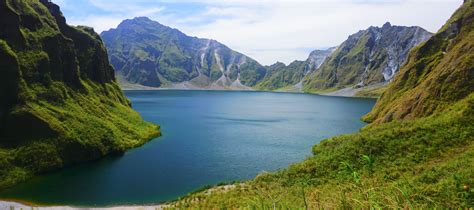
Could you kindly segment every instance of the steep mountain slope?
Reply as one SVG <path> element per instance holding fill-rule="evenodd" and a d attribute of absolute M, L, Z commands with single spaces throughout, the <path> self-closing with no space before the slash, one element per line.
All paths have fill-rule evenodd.
<path fill-rule="evenodd" d="M 428 39 L 432 34 L 419 27 L 392 26 L 389 22 L 380 27 L 371 27 L 352 35 L 338 47 L 334 53 L 323 63 L 319 70 L 314 72 L 306 77 L 304 81 L 304 91 L 309 92 L 326 92 L 354 86 L 366 86 L 391 80 L 398 71 L 400 67 L 406 60 L 409 50 L 419 44 Z"/>
<path fill-rule="evenodd" d="M 91 28 L 68 26 L 58 6 L 46 0 L 0 0 L 0 164 L 0 190 L 22 181 L 36 174 L 52 170 L 75 163 L 92 160 L 113 153 L 122 153 L 127 149 L 135 147 L 160 134 L 159 127 L 143 121 L 139 115 L 130 108 L 130 103 L 125 97 L 115 81 L 114 70 L 109 64 L 106 51 L 100 38 Z"/>
<path fill-rule="evenodd" d="M 295 61 L 291 63 L 287 66 L 282 63 L 278 62 L 270 66 L 266 66 L 267 73 L 263 79 L 254 87 L 262 90 L 274 90 L 283 88 L 290 89 L 300 90 L 302 86 L 302 81 L 304 77 L 319 68 L 326 58 L 333 52 L 335 48 L 330 48 L 326 50 L 315 50 L 311 53 L 306 61 Z"/>
<path fill-rule="evenodd" d="M 406 63 L 378 101 L 373 111 L 365 117 L 373 123 L 354 134 L 330 138 L 313 147 L 313 156 L 302 162 L 273 174 L 261 174 L 256 179 L 242 183 L 202 190 L 169 205 L 173 207 L 212 208 L 238 207 L 247 208 L 309 209 L 332 208 L 416 208 L 472 208 L 474 204 L 474 137 L 474 96 L 473 87 L 474 58 L 473 41 L 474 1 L 467 0 L 455 13 L 437 34 L 411 52 Z"/>
<path fill-rule="evenodd" d="M 213 40 L 190 37 L 179 31 L 160 24 L 145 17 L 140 17 L 123 21 L 117 28 L 106 31 L 101 34 L 109 53 L 110 60 L 117 72 L 126 82 L 140 84 L 145 86 L 158 87 L 212 88 L 212 89 L 235 88 L 239 89 L 254 85 L 263 78 L 266 72 L 265 68 L 249 57 L 234 51 L 222 44 Z"/>

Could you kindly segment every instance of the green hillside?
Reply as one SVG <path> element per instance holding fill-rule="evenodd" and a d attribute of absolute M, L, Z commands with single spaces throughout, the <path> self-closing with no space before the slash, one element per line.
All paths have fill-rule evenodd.
<path fill-rule="evenodd" d="M 67 24 L 58 6 L 46 0 L 0 0 L 0 64 L 0 117 L 0 190 L 25 180 L 37 174 L 53 170 L 76 163 L 93 160 L 109 154 L 121 154 L 126 150 L 140 145 L 160 134 L 159 127 L 143 121 L 139 114 L 131 109 L 131 105 L 115 82 L 114 70 L 109 64 L 106 51 L 100 38 L 90 27 L 72 27 Z"/>
<path fill-rule="evenodd" d="M 306 62 L 302 61 L 294 61 L 287 66 L 282 63 L 277 63 L 267 67 L 267 73 L 263 79 L 263 80 L 258 83 L 254 88 L 261 90 L 274 90 L 285 87 L 297 84 L 304 76 L 305 71 L 307 70 L 307 66 Z"/>
<path fill-rule="evenodd" d="M 296 89 L 300 91 L 302 84 L 303 78 L 307 75 L 317 70 L 329 55 L 333 52 L 335 48 L 331 48 L 324 50 L 313 50 L 305 61 L 294 61 L 287 66 L 284 63 L 278 62 L 270 66 L 266 66 L 267 72 L 264 78 L 260 81 L 257 84 L 254 88 L 260 90 L 275 90 L 288 88 L 291 89 Z"/>
<path fill-rule="evenodd" d="M 459 9 L 440 31 L 424 44 L 417 47 L 410 53 L 407 63 L 401 71 L 399 76 L 392 82 L 374 108 L 363 120 L 379 123 L 395 120 L 406 119 L 428 116 L 434 113 L 442 112 L 460 100 L 469 96 L 474 90 L 474 23 L 473 19 L 474 13 L 472 5 L 472 1 L 468 1 L 463 7 Z"/>

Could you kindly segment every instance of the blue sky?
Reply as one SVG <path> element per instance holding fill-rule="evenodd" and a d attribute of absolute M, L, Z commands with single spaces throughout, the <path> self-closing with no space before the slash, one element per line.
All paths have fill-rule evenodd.
<path fill-rule="evenodd" d="M 431 32 L 436 32 L 462 2 L 462 0 L 200 0 L 51 0 L 61 6 L 63 12 L 69 24 L 93 26 L 98 33 L 116 27 L 122 20 L 140 16 L 146 16 L 161 23 L 178 29 L 189 35 L 204 38 L 211 38 L 219 41 L 234 49 L 247 55 L 266 65 L 281 61 L 287 64 L 294 60 L 305 60 L 311 50 L 325 48 L 338 45 L 346 39 L 349 35 L 373 25 L 380 26 L 388 21 L 395 25 L 420 26 Z"/>

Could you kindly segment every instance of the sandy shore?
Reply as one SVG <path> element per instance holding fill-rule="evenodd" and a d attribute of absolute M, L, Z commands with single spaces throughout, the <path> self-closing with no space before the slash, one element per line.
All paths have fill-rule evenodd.
<path fill-rule="evenodd" d="M 149 205 L 130 205 L 103 207 L 85 207 L 63 206 L 40 206 L 24 202 L 18 201 L 12 201 L 0 200 L 0 210 L 24 210 L 28 209 L 35 210 L 85 210 L 89 209 L 98 210 L 161 210 L 167 208 L 172 208 L 173 204 Z M 213 187 L 203 191 L 205 195 L 209 195 L 218 192 L 224 192 L 233 189 L 238 185 L 245 186 L 245 184 L 242 183 L 238 184 L 231 184 Z"/>
<path fill-rule="evenodd" d="M 381 82 L 383 83 L 379 83 L 363 87 L 358 88 L 350 87 L 342 89 L 333 92 L 325 93 L 320 94 L 322 95 L 331 96 L 350 97 L 355 97 L 358 92 L 364 90 L 370 90 L 386 86 L 389 83 L 385 82 Z"/>
<path fill-rule="evenodd" d="M 24 210 L 28 209 L 37 210 L 81 210 L 91 209 L 98 210 L 160 210 L 165 208 L 167 206 L 163 205 L 138 206 L 124 206 L 102 207 L 98 208 L 88 207 L 83 207 L 61 206 L 38 206 L 11 201 L 0 201 L 0 210 Z"/>

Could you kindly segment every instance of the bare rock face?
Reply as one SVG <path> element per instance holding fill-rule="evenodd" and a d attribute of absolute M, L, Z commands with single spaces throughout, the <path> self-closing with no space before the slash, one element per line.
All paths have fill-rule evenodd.
<path fill-rule="evenodd" d="M 311 71 L 313 71 L 317 69 L 321 66 L 328 56 L 332 54 L 336 48 L 337 47 L 332 47 L 325 50 L 315 50 L 311 52 L 307 60 L 308 66 L 309 64 L 308 69 Z"/>

